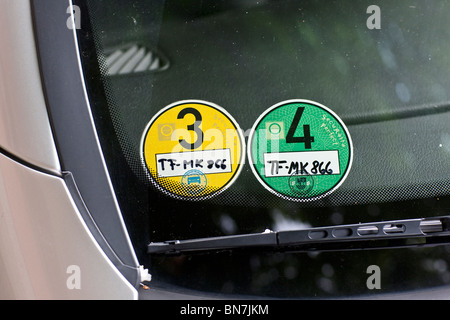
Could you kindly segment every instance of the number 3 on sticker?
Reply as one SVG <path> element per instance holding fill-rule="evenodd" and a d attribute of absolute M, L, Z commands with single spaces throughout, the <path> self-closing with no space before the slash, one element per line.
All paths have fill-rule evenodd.
<path fill-rule="evenodd" d="M 195 142 L 193 143 L 187 143 L 184 139 L 180 139 L 179 142 L 185 149 L 194 150 L 200 147 L 203 143 L 204 136 L 203 132 L 200 128 L 200 126 L 202 122 L 202 117 L 200 113 L 197 109 L 191 108 L 186 108 L 182 110 L 181 110 L 177 117 L 178 119 L 182 119 L 188 114 L 192 114 L 195 118 L 195 123 L 187 126 L 187 130 L 189 130 L 193 131 L 197 134 L 197 138 Z"/>
<path fill-rule="evenodd" d="M 142 162 L 148 174 L 149 179 L 157 189 L 164 193 L 178 198 L 190 200 L 199 200 L 211 197 L 223 191 L 233 183 L 239 174 L 245 159 L 245 148 L 242 133 L 236 121 L 222 108 L 212 103 L 198 100 L 176 102 L 166 107 L 156 114 L 146 127 L 141 142 L 141 148 Z"/>

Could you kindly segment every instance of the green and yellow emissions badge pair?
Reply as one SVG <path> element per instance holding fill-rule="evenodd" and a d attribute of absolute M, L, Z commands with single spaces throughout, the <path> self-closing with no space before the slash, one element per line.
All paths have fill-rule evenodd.
<path fill-rule="evenodd" d="M 223 191 L 236 181 L 247 157 L 252 170 L 258 181 L 270 192 L 289 201 L 312 201 L 324 197 L 338 188 L 345 180 L 350 170 L 353 157 L 353 148 L 349 132 L 343 122 L 333 111 L 318 103 L 306 100 L 289 100 L 272 106 L 259 116 L 251 129 L 246 150 L 243 132 L 234 118 L 224 109 L 212 103 L 198 100 L 176 102 L 166 107 L 156 114 L 146 127 L 141 141 L 142 161 L 151 182 L 161 191 L 177 198 L 192 200 L 201 200 L 209 198 Z"/>

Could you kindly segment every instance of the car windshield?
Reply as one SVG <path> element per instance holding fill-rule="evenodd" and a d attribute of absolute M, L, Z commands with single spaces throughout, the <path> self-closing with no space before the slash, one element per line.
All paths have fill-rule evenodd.
<path fill-rule="evenodd" d="M 326 253 L 224 253 L 193 256 L 160 257 L 147 254 L 147 244 L 154 242 L 263 232 L 267 229 L 281 231 L 367 222 L 444 216 L 450 213 L 450 29 L 450 4 L 446 1 L 358 1 L 331 1 L 231 0 L 227 1 L 73 0 L 76 33 L 87 91 L 100 142 L 123 216 L 140 261 L 150 269 L 156 286 L 167 286 L 212 293 L 280 297 L 314 297 L 372 293 L 366 285 L 368 266 L 379 265 L 384 275 L 383 290 L 391 291 L 450 283 L 449 247 Z M 325 144 L 325 138 L 332 139 L 332 147 Z M 307 160 L 296 161 L 300 153 Z"/>

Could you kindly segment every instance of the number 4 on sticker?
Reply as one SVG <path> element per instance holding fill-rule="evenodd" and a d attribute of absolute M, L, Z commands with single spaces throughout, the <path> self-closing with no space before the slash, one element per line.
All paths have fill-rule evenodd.
<path fill-rule="evenodd" d="M 303 107 L 299 107 L 296 112 L 294 116 L 293 120 L 290 126 L 288 133 L 286 137 L 286 143 L 304 143 L 306 149 L 311 149 L 312 147 L 312 143 L 314 142 L 314 138 L 315 137 L 311 136 L 310 130 L 310 126 L 306 124 L 307 125 L 303 125 L 303 129 L 304 135 L 299 137 L 294 136 L 295 133 L 305 108 Z"/>

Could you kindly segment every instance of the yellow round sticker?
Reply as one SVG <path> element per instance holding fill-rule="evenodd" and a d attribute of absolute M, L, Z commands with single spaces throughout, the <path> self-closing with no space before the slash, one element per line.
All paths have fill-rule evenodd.
<path fill-rule="evenodd" d="M 170 195 L 180 198 L 192 200 L 198 200 L 208 198 L 221 192 L 231 185 L 237 177 L 244 163 L 245 153 L 244 139 L 240 128 L 235 120 L 222 108 L 209 102 L 194 100 L 177 102 L 166 107 L 153 117 L 145 131 L 141 143 L 142 161 L 147 170 L 149 178 L 158 189 Z"/>

